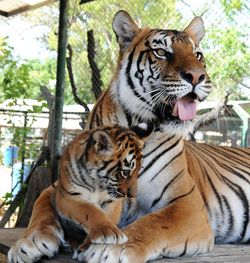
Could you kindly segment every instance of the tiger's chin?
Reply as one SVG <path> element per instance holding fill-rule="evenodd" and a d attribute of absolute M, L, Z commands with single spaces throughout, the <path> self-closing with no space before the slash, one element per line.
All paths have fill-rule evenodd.
<path fill-rule="evenodd" d="M 184 96 L 166 103 L 162 103 L 158 108 L 158 115 L 160 118 L 161 122 L 160 126 L 160 130 L 168 135 L 175 135 L 185 137 L 193 130 L 193 121 L 196 116 L 196 105 L 197 95 L 192 92 Z"/>

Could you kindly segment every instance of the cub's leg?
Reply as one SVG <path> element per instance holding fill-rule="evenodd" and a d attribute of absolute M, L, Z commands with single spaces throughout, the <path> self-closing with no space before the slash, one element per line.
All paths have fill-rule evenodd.
<path fill-rule="evenodd" d="M 214 243 L 214 239 L 212 231 L 208 221 L 208 218 L 204 204 L 196 185 L 192 181 L 182 194 L 178 195 L 172 199 L 167 207 L 142 217 L 124 229 L 129 239 L 127 243 L 123 245 L 92 245 L 86 250 L 82 252 L 82 256 L 89 263 L 98 263 L 102 262 L 109 263 L 141 263 L 166 256 L 167 257 L 174 257 L 186 255 L 191 255 L 208 252 L 212 249 Z"/>
<path fill-rule="evenodd" d="M 127 236 L 114 224 L 117 224 L 120 216 L 122 202 L 116 201 L 112 204 L 108 205 L 106 212 L 105 212 L 94 204 L 89 203 L 76 197 L 67 195 L 61 195 L 59 190 L 56 197 L 56 205 L 59 213 L 67 218 L 69 218 L 75 222 L 80 224 L 87 233 L 88 235 L 87 239 L 79 248 L 74 254 L 73 258 L 80 260 L 84 259 L 77 256 L 82 252 L 80 251 L 84 249 L 93 243 L 98 244 L 122 244 L 127 242 Z"/>
<path fill-rule="evenodd" d="M 25 231 L 16 243 L 13 245 L 8 253 L 8 258 L 9 262 L 19 263 L 26 262 L 33 262 L 37 261 L 40 257 L 44 256 L 53 257 L 58 251 L 60 244 L 65 242 L 64 241 L 63 231 L 57 218 L 55 211 L 51 204 L 51 200 L 52 194 L 54 190 L 52 186 L 48 187 L 50 188 L 45 189 L 37 200 L 34 205 L 32 214 L 28 228 Z"/>

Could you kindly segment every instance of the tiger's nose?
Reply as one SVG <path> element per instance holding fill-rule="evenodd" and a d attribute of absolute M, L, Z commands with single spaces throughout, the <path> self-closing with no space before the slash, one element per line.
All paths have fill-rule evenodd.
<path fill-rule="evenodd" d="M 194 86 L 198 84 L 204 80 L 205 78 L 205 76 L 204 71 L 200 70 L 187 70 L 189 71 L 184 71 L 180 72 L 181 77 L 188 82 Z"/>

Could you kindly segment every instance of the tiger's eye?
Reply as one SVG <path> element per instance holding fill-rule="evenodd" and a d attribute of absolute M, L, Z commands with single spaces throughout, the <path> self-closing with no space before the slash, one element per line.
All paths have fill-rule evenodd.
<path fill-rule="evenodd" d="M 202 54 L 201 52 L 197 52 L 196 55 L 197 59 L 200 61 L 201 60 L 203 55 Z"/>
<path fill-rule="evenodd" d="M 154 52 L 154 53 L 157 57 L 164 58 L 166 57 L 166 53 L 168 53 L 163 49 L 156 49 L 152 51 Z"/>
<path fill-rule="evenodd" d="M 157 51 L 156 49 L 156 53 L 160 56 L 165 56 L 166 55 L 166 51 L 162 49 L 158 49 Z"/>

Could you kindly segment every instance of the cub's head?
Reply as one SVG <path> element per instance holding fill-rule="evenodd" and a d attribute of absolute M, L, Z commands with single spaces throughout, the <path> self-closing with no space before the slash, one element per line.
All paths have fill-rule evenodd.
<path fill-rule="evenodd" d="M 211 83 L 205 69 L 205 63 L 202 51 L 198 46 L 205 33 L 203 21 L 200 17 L 195 17 L 187 27 L 183 31 L 145 28 L 146 29 L 140 29 L 131 18 L 127 12 L 123 11 L 119 11 L 115 16 L 113 22 L 113 28 L 117 38 L 120 48 L 120 55 L 118 69 L 118 81 L 112 86 L 114 95 L 118 96 L 124 108 L 134 116 L 142 120 L 155 120 L 165 124 L 169 132 L 174 132 L 178 129 L 182 129 L 190 120 L 194 119 L 196 112 L 196 101 L 202 101 L 207 97 L 211 89 Z"/>
<path fill-rule="evenodd" d="M 105 127 L 107 128 L 96 129 L 90 133 L 86 142 L 84 154 L 80 160 L 89 174 L 95 181 L 98 185 L 100 190 L 107 190 L 110 197 L 115 198 L 125 197 L 127 195 L 134 195 L 136 190 L 132 186 L 136 184 L 137 176 L 141 167 L 142 153 L 143 142 L 132 130 L 119 127 Z"/>

